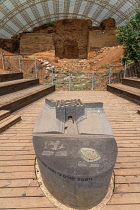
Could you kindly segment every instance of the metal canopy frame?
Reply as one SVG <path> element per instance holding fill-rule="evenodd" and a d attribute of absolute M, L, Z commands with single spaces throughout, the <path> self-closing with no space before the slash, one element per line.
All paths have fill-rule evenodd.
<path fill-rule="evenodd" d="M 0 0 L 0 38 L 10 38 L 15 35 L 25 31 L 32 31 L 36 27 L 52 22 L 62 19 L 70 18 L 71 19 L 75 18 L 78 19 L 90 19 L 94 26 L 99 26 L 102 20 L 106 19 L 110 17 L 115 19 L 117 25 L 121 25 L 133 15 L 134 15 L 135 11 L 138 6 L 139 0 Z"/>

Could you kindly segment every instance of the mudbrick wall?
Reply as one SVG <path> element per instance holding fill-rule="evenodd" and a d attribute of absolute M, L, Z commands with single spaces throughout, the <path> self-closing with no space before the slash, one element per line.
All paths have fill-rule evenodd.
<path fill-rule="evenodd" d="M 20 53 L 23 54 L 31 54 L 44 51 L 53 50 L 54 48 L 54 43 L 53 39 L 52 34 L 48 34 L 44 32 L 40 32 L 40 33 L 35 32 L 33 33 L 26 33 L 21 36 L 20 41 Z"/>
<path fill-rule="evenodd" d="M 99 29 L 97 30 L 91 29 L 93 30 L 89 31 L 89 51 L 96 51 L 100 49 L 100 48 L 107 47 L 118 46 L 118 42 L 116 36 L 116 29 L 112 29 L 114 28 L 110 29 L 103 30 Z"/>
<path fill-rule="evenodd" d="M 116 36 L 116 30 L 115 21 L 113 18 L 109 18 L 102 21 L 99 27 L 92 27 L 92 24 L 90 20 L 67 19 L 58 21 L 52 26 L 46 26 L 44 25 L 34 29 L 32 33 L 23 33 L 19 35 L 13 39 L 5 40 L 0 38 L 0 47 L 10 52 L 19 52 L 22 54 L 32 54 L 38 52 L 53 50 L 55 49 L 55 53 L 56 57 L 63 58 L 87 58 L 88 52 L 91 51 L 96 51 L 100 50 L 100 48 L 104 47 L 108 47 L 117 46 L 118 44 Z M 19 39 L 20 41 L 20 48 L 19 45 Z"/>
<path fill-rule="evenodd" d="M 17 52 L 15 53 L 19 53 L 19 40 L 17 39 L 0 39 L 0 48 L 1 48 L 9 52 L 13 53 Z"/>
<path fill-rule="evenodd" d="M 113 18 L 109 18 L 104 20 L 103 20 L 100 25 L 100 27 L 94 27 L 90 30 L 89 35 L 89 51 L 96 51 L 101 48 L 106 47 L 110 47 L 119 45 L 118 44 L 118 43 L 116 35 L 116 24 L 114 19 Z"/>
<path fill-rule="evenodd" d="M 88 54 L 88 47 L 89 31 L 89 27 L 93 26 L 92 25 L 92 22 L 89 20 L 68 19 L 65 19 L 63 20 L 57 21 L 54 26 L 55 33 L 54 34 L 55 54 L 57 57 L 62 58 L 71 58 L 69 59 L 78 58 L 87 58 Z"/>

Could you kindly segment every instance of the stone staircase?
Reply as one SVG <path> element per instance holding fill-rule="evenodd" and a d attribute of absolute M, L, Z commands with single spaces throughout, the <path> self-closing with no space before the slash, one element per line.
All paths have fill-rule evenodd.
<path fill-rule="evenodd" d="M 113 93 L 119 95 L 117 96 L 123 97 L 135 103 L 140 104 L 140 78 L 124 78 L 126 79 L 122 79 L 122 83 L 114 84 L 108 84 L 107 86 L 107 90 Z"/>
<path fill-rule="evenodd" d="M 11 126 L 21 120 L 20 116 L 11 115 L 12 112 L 16 111 L 21 108 L 45 96 L 54 91 L 55 91 L 55 86 L 53 85 L 39 85 L 39 80 L 37 79 L 23 79 L 23 74 L 21 73 L 12 73 L 8 74 L 0 74 L 0 124 L 0 132 L 4 132 L 3 131 Z"/>

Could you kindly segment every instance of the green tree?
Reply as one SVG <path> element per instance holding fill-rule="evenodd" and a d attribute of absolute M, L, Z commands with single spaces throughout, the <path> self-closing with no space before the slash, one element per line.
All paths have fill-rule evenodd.
<path fill-rule="evenodd" d="M 117 30 L 117 36 L 118 40 L 122 45 L 123 43 L 124 49 L 124 58 L 122 59 L 137 61 L 140 59 L 140 4 L 138 8 L 136 11 L 136 13 L 134 17 L 131 17 L 129 21 L 123 26 L 119 26 Z"/>

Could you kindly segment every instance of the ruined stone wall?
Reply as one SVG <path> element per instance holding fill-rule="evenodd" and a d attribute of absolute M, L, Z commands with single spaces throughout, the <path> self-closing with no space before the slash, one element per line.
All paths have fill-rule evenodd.
<path fill-rule="evenodd" d="M 98 29 L 100 30 L 91 30 L 89 33 L 89 51 L 94 51 L 94 50 L 96 51 L 101 48 L 106 47 L 118 46 L 118 43 L 116 35 L 116 29 L 109 29 L 104 30 Z"/>
<path fill-rule="evenodd" d="M 54 49 L 54 45 L 53 38 L 52 34 L 48 34 L 45 32 L 36 32 L 34 33 L 27 33 L 22 35 L 20 39 L 20 53 L 23 54 L 31 54 L 44 51 L 52 50 Z"/>
<path fill-rule="evenodd" d="M 116 36 L 116 28 L 115 21 L 113 18 L 109 18 L 102 21 L 99 27 L 94 27 L 92 28 L 91 24 L 92 24 L 90 20 L 67 19 L 62 20 L 58 21 L 52 26 L 43 26 L 34 29 L 33 33 L 24 33 L 20 35 L 20 54 L 32 54 L 38 52 L 46 51 L 55 49 L 55 53 L 56 57 L 63 58 L 87 58 L 88 52 L 91 51 L 98 50 L 103 47 L 108 47 L 117 46 L 118 44 Z"/>
<path fill-rule="evenodd" d="M 78 58 L 87 58 L 88 54 L 88 45 L 89 31 L 89 27 L 91 27 L 91 21 L 89 20 L 68 19 L 67 19 L 65 19 L 56 22 L 54 28 L 54 37 L 55 51 L 55 55 L 60 58 L 71 58 L 69 59 Z"/>
<path fill-rule="evenodd" d="M 118 43 L 116 35 L 116 24 L 115 19 L 111 18 L 110 18 L 103 20 L 100 25 L 100 27 L 92 28 L 89 33 L 89 51 L 95 51 L 99 49 L 104 47 L 108 47 L 117 46 L 118 44 Z"/>
<path fill-rule="evenodd" d="M 0 48 L 4 49 L 5 50 L 12 53 L 19 53 L 19 40 L 17 39 L 18 40 L 14 39 L 0 39 Z"/>

